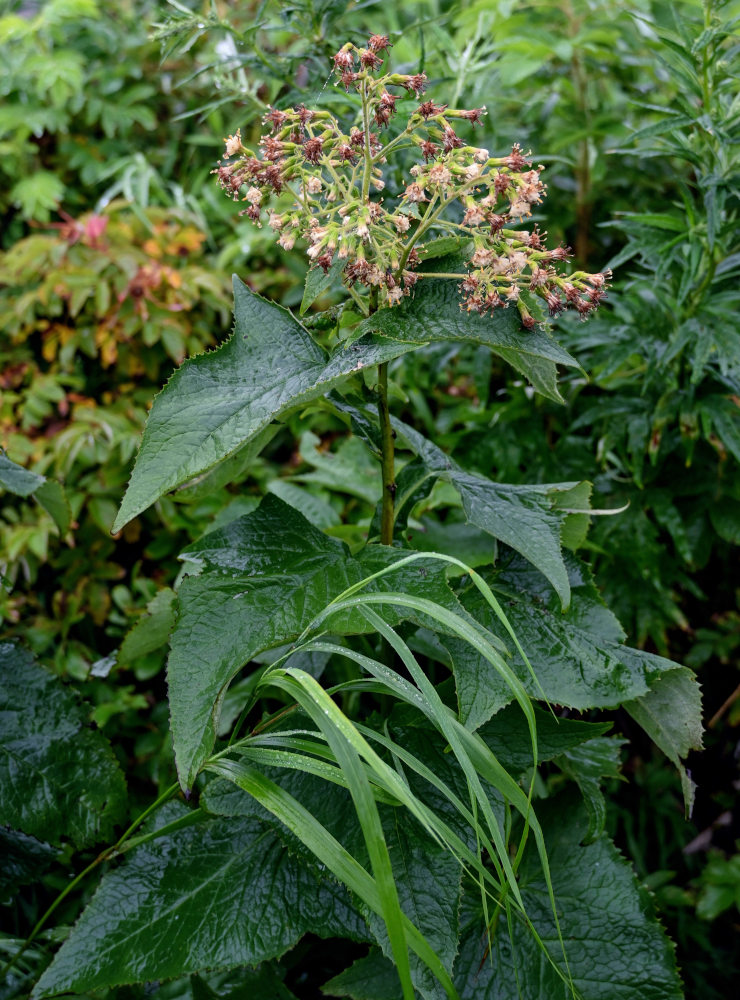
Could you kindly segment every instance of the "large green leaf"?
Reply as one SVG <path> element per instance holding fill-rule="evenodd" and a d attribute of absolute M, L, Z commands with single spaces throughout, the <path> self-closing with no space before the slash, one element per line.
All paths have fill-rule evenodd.
<path fill-rule="evenodd" d="M 602 602 L 586 566 L 569 553 L 564 554 L 573 597 L 570 609 L 565 613 L 543 576 L 512 552 L 499 572 L 490 576 L 489 582 L 496 593 L 537 677 L 539 688 L 518 654 L 513 657 L 512 666 L 532 697 L 542 697 L 542 691 L 551 703 L 581 710 L 594 707 L 610 708 L 643 696 L 661 677 L 680 668 L 678 664 L 662 657 L 623 645 L 624 633 L 615 617 Z M 511 701 L 510 691 L 488 664 L 465 644 L 453 639 L 443 638 L 453 662 L 462 717 L 472 729 Z M 472 590 L 462 601 L 473 616 L 503 638 L 505 633 L 476 590 Z"/>
<path fill-rule="evenodd" d="M 422 460 L 428 472 L 451 483 L 459 493 L 467 520 L 517 551 L 542 572 L 554 587 L 565 609 L 570 601 L 570 587 L 568 573 L 562 554 L 563 534 L 572 516 L 571 509 L 587 509 L 588 503 L 584 504 L 583 489 L 588 484 L 571 482 L 551 484 L 512 485 L 496 483 L 479 474 L 464 471 L 452 458 L 418 432 L 399 421 L 394 421 L 394 427 L 398 439 L 405 442 Z"/>
<path fill-rule="evenodd" d="M 670 672 L 659 680 L 646 695 L 624 705 L 626 709 L 678 769 L 681 778 L 687 816 L 692 812 L 695 786 L 683 763 L 691 750 L 701 750 L 703 734 L 701 692 L 694 673 L 686 667 Z"/>
<path fill-rule="evenodd" d="M 89 712 L 72 691 L 51 674 L 36 664 L 30 654 L 17 645 L 5 642 L 0 646 L 0 822 L 55 846 L 68 837 L 78 848 L 111 838 L 114 825 L 122 820 L 126 796 L 124 779 L 108 743 L 102 734 L 89 727 Z"/>
<path fill-rule="evenodd" d="M 396 513 L 402 527 L 409 515 L 413 504 L 428 495 L 430 480 L 441 479 L 449 482 L 459 494 L 467 521 L 519 552 L 545 575 L 555 589 L 565 609 L 571 600 L 568 572 L 562 554 L 562 547 L 582 542 L 588 519 L 590 484 L 572 482 L 545 484 L 515 485 L 496 483 L 481 475 L 463 470 L 454 459 L 413 428 L 399 420 L 392 419 L 397 444 L 410 448 L 418 457 L 402 469 L 398 479 L 398 505 Z M 348 415 L 359 435 L 364 437 L 372 447 L 374 443 L 374 431 L 369 423 L 367 410 L 337 398 L 335 393 L 331 401 L 337 410 Z M 380 525 L 377 511 L 374 526 Z"/>
<path fill-rule="evenodd" d="M 200 970 L 254 965 L 282 954 L 309 931 L 323 937 L 339 936 L 366 940 L 367 929 L 343 888 L 285 850 L 284 844 L 271 827 L 256 819 L 228 818 L 206 818 L 192 825 L 162 835 L 135 848 L 121 866 L 105 876 L 87 908 L 32 994 L 36 998 L 70 992 L 83 992 L 124 984 L 171 978 Z M 184 815 L 187 811 L 182 807 L 169 811 Z"/>
<path fill-rule="evenodd" d="M 461 310 L 458 284 L 455 280 L 427 278 L 419 282 L 412 298 L 404 299 L 399 305 L 379 311 L 364 321 L 357 330 L 357 337 L 371 332 L 404 342 L 411 341 L 417 344 L 446 341 L 485 345 L 527 378 L 540 393 L 557 401 L 562 401 L 557 385 L 557 365 L 577 366 L 577 362 L 547 333 L 538 328 L 528 332 L 523 329 L 518 311 L 514 308 L 496 310 L 493 315 L 484 317 Z M 463 258 L 453 255 L 429 263 L 425 268 L 442 272 L 460 272 Z"/>
<path fill-rule="evenodd" d="M 51 846 L 21 832 L 0 825 L 0 899 L 0 903 L 4 904 L 12 899 L 19 886 L 32 882 L 38 882 L 40 876 L 56 857 L 59 852 Z"/>
<path fill-rule="evenodd" d="M 168 672 L 170 709 L 178 772 L 184 785 L 190 786 L 214 744 L 221 702 L 230 681 L 240 668 L 264 650 L 293 641 L 329 601 L 352 584 L 403 557 L 404 553 L 386 546 L 370 546 L 354 558 L 342 543 L 330 538 L 309 523 L 299 512 L 273 495 L 266 496 L 259 509 L 211 533 L 185 550 L 182 557 L 202 567 L 202 575 L 185 578 L 178 593 L 179 614 L 172 636 Z M 431 560 L 403 568 L 369 589 L 391 589 L 420 594 L 461 611 L 447 585 L 441 564 Z M 360 613 L 352 609 L 331 617 L 330 628 L 337 633 L 364 633 L 372 628 Z M 386 609 L 386 617 L 391 624 L 410 616 L 411 611 Z"/>
<path fill-rule="evenodd" d="M 322 986 L 322 992 L 331 997 L 348 997 L 352 1000 L 397 1000 L 401 995 L 401 985 L 396 969 L 379 948 L 373 948 L 368 955 L 360 959 L 343 972 Z"/>
<path fill-rule="evenodd" d="M 427 939 L 450 973 L 457 950 L 461 868 L 454 856 L 434 840 L 406 810 L 386 806 L 381 808 L 381 818 L 402 909 Z M 369 861 L 361 829 L 348 791 L 332 785 L 328 795 L 326 781 L 304 772 L 265 767 L 263 771 L 304 805 L 311 813 L 363 866 L 368 867 Z M 203 798 L 204 807 L 221 815 L 271 818 L 255 800 L 228 781 L 218 780 L 210 784 Z M 412 976 L 421 994 L 431 1000 L 445 997 L 444 991 L 416 956 L 411 955 Z M 386 931 L 382 920 L 370 911 L 365 916 L 374 935 L 386 952 L 390 953 Z M 281 835 L 289 849 L 309 859 L 311 855 L 301 841 L 285 827 L 280 826 Z"/>
<path fill-rule="evenodd" d="M 234 278 L 235 328 L 231 337 L 216 350 L 185 361 L 154 401 L 131 480 L 112 530 L 117 531 L 165 493 L 207 471 L 236 452 L 277 417 L 296 406 L 317 397 L 350 374 L 391 359 L 413 349 L 413 344 L 368 336 L 349 346 L 341 348 L 330 358 L 288 311 L 251 292 L 242 282 Z"/>
<path fill-rule="evenodd" d="M 603 836 L 589 846 L 580 846 L 588 827 L 587 815 L 573 794 L 565 794 L 552 801 L 537 804 L 546 839 L 553 885 L 570 972 L 581 1000 L 679 1000 L 683 996 L 671 944 L 655 918 L 647 892 L 639 886 L 628 864 L 621 858 L 612 843 Z M 571 1000 L 572 993 L 546 960 L 528 928 L 515 920 L 511 941 L 503 916 L 496 922 L 491 953 L 487 955 L 486 931 L 477 894 L 472 890 L 462 916 L 463 931 L 455 978 L 462 1000 Z M 521 867 L 522 894 L 526 910 L 552 958 L 564 972 L 564 964 L 545 885 L 537 860 L 530 853 Z"/>

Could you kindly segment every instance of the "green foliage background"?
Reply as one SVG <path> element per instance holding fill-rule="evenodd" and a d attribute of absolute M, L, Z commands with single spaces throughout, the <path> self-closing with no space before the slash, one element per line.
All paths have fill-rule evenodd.
<path fill-rule="evenodd" d="M 265 105 L 332 100 L 329 59 L 344 41 L 374 31 L 391 34 L 394 64 L 423 70 L 449 103 L 489 108 L 478 142 L 503 153 L 515 140 L 547 166 L 548 197 L 543 215 L 553 241 L 566 240 L 582 266 L 616 272 L 609 307 L 586 325 L 561 320 L 556 336 L 580 364 L 560 381 L 564 405 L 536 396 L 485 349 L 439 343 L 396 361 L 394 413 L 423 429 L 470 472 L 510 484 L 593 481 L 592 508 L 623 512 L 594 519 L 585 545 L 598 588 L 625 627 L 631 644 L 697 669 L 704 692 L 707 750 L 689 765 L 698 787 L 693 819 L 683 821 L 679 779 L 624 710 L 605 714 L 630 741 L 622 767 L 631 783 L 606 778 L 606 825 L 635 868 L 675 940 L 688 997 L 724 997 L 736 974 L 731 953 L 740 904 L 734 747 L 740 722 L 737 546 L 740 535 L 739 113 L 737 3 L 712 4 L 713 26 L 703 30 L 706 7 L 694 2 L 579 0 L 381 3 L 322 2 L 214 4 L 51 0 L 0 7 L 3 103 L 0 113 L 0 327 L 0 441 L 10 460 L 63 485 L 70 510 L 62 515 L 35 491 L 0 495 L 3 637 L 20 641 L 83 698 L 129 780 L 128 803 L 90 804 L 90 817 L 44 835 L 45 849 L 23 851 L 3 887 L 3 954 L 9 958 L 67 880 L 174 781 L 163 668 L 181 549 L 254 509 L 265 492 L 299 508 L 312 524 L 357 547 L 367 534 L 379 488 L 377 471 L 362 440 L 316 403 L 311 424 L 294 416 L 272 434 L 258 460 L 244 454 L 222 481 L 196 483 L 163 498 L 115 536 L 109 535 L 151 402 L 175 364 L 221 341 L 231 325 L 231 271 L 275 301 L 298 310 L 306 261 L 277 253 L 271 234 L 240 219 L 209 176 L 224 136 L 241 126 L 246 139 L 256 139 Z M 158 996 L 230 996 L 248 988 L 278 997 L 286 982 L 302 997 L 341 969 L 317 938 L 253 973 L 161 985 Z M 477 539 L 471 536 L 451 482 L 408 525 L 427 545 L 474 561 Z M 64 901 L 0 995 L 11 998 L 36 979 L 94 889 L 94 880 Z M 111 756 L 106 782 L 121 777 Z M 332 305 L 330 286 L 316 307 Z"/>

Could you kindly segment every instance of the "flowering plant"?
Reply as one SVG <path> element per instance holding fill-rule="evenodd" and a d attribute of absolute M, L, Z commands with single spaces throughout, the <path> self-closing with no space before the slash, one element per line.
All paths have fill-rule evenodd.
<path fill-rule="evenodd" d="M 332 535 L 346 526 L 293 476 L 244 514 L 222 522 L 181 553 L 187 565 L 163 617 L 169 642 L 168 697 L 178 784 L 199 805 L 169 802 L 157 828 L 134 839 L 125 867 L 108 875 L 35 990 L 34 999 L 242 965 L 266 969 L 304 934 L 369 943 L 369 954 L 323 987 L 333 995 L 464 1000 L 520 994 L 597 1000 L 604 996 L 674 998 L 680 994 L 673 956 L 640 888 L 604 833 L 605 809 L 600 780 L 618 775 L 622 739 L 604 736 L 610 725 L 559 717 L 558 705 L 579 711 L 624 706 L 681 768 L 698 727 L 698 693 L 693 679 L 674 663 L 622 645 L 624 635 L 577 556 L 590 516 L 590 483 L 504 484 L 463 467 L 419 431 L 389 413 L 389 363 L 436 340 L 489 348 L 527 377 L 536 390 L 557 401 L 556 366 L 577 364 L 536 322 L 542 305 L 589 314 L 603 296 L 608 276 L 561 272 L 568 251 L 546 249 L 543 233 L 520 227 L 545 193 L 539 174 L 517 146 L 501 159 L 461 140 L 456 128 L 479 123 L 485 109 L 455 110 L 424 100 L 397 132 L 393 122 L 404 92 L 422 98 L 424 75 L 377 74 L 389 39 L 375 34 L 364 49 L 345 44 L 334 59 L 338 81 L 358 95 L 359 119 L 345 131 L 327 110 L 269 111 L 260 155 L 244 147 L 239 130 L 229 138 L 219 181 L 258 226 L 266 216 L 284 249 L 303 239 L 312 263 L 300 311 L 306 312 L 325 274 L 341 272 L 354 305 L 331 351 L 311 335 L 338 317 L 333 309 L 307 323 L 235 280 L 235 332 L 216 350 L 185 361 L 155 400 L 114 530 L 121 529 L 173 489 L 199 495 L 241 481 L 284 419 L 311 420 L 311 403 L 361 450 L 373 471 L 359 544 L 350 547 Z M 390 154 L 417 154 L 408 181 L 395 192 Z M 347 463 L 327 481 L 351 495 L 358 466 Z M 441 507 L 453 514 L 435 522 L 434 552 L 416 540 Z M 462 516 L 467 533 L 464 552 L 453 522 Z M 692 705 L 692 726 L 672 705 Z M 106 938 L 103 956 L 90 944 Z M 608 935 L 597 932 L 609 912 Z"/>
<path fill-rule="evenodd" d="M 466 310 L 482 314 L 515 302 L 525 328 L 532 329 L 536 321 L 527 303 L 527 290 L 544 300 L 552 317 L 569 307 L 585 318 L 603 299 L 609 274 L 561 273 L 556 268 L 570 258 L 565 246 L 548 249 L 536 224 L 531 230 L 515 228 L 545 196 L 541 165 L 534 168 L 517 143 L 506 156 L 492 157 L 486 149 L 464 142 L 453 126 L 480 124 L 486 108 L 456 109 L 425 99 L 412 111 L 404 128 L 391 136 L 391 125 L 404 91 L 420 99 L 426 88 L 425 74 L 376 74 L 390 45 L 388 36 L 372 35 L 364 49 L 347 42 L 333 58 L 338 83 L 357 91 L 361 100 L 361 121 L 345 131 L 333 113 L 300 106 L 286 111 L 273 109 L 263 118 L 270 131 L 260 139 L 260 156 L 243 145 L 240 130 L 226 139 L 225 158 L 215 171 L 224 190 L 234 199 L 249 202 L 243 213 L 261 227 L 265 207 L 269 209 L 268 221 L 283 249 L 292 250 L 298 238 L 306 242 L 310 262 L 327 272 L 335 259 L 343 261 L 343 279 L 365 314 L 381 303 L 393 306 L 410 294 L 418 281 L 430 275 L 420 269 L 425 245 L 432 236 L 453 234 L 473 243 L 465 273 L 433 274 L 457 280 Z M 390 155 L 411 149 L 421 158 L 409 169 L 412 178 L 401 192 L 389 193 L 384 173 Z M 293 199 L 285 208 L 279 196 L 287 192 Z M 356 282 L 365 288 L 364 296 L 353 291 Z"/>

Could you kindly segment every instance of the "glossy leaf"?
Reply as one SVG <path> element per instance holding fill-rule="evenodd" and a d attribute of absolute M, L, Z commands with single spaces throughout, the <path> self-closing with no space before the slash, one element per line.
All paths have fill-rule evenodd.
<path fill-rule="evenodd" d="M 122 820 L 126 794 L 124 778 L 107 741 L 101 733 L 89 727 L 89 712 L 72 691 L 34 662 L 33 657 L 19 646 L 0 642 L 0 707 L 3 723 L 0 729 L 0 822 L 55 846 L 68 838 L 78 847 L 86 847 L 111 837 L 114 826 Z"/>
<path fill-rule="evenodd" d="M 456 953 L 461 868 L 454 856 L 432 838 L 405 809 L 384 806 L 380 813 L 402 910 L 429 942 L 447 969 L 451 971 Z M 299 801 L 338 842 L 364 866 L 368 867 L 368 858 L 360 826 L 348 792 L 333 785 L 329 795 L 325 781 L 311 774 L 272 767 L 260 769 Z M 261 816 L 271 818 L 253 798 L 229 782 L 218 780 L 209 785 L 204 801 L 205 807 L 214 813 L 231 816 Z M 445 997 L 444 991 L 416 956 L 410 955 L 412 976 L 423 997 Z M 281 825 L 280 834 L 289 848 L 310 861 L 313 857 L 293 831 Z M 388 952 L 388 937 L 382 921 L 370 910 L 365 916 L 376 939 Z"/>
<path fill-rule="evenodd" d="M 33 992 L 35 998 L 174 977 L 206 969 L 254 965 L 282 954 L 309 931 L 322 937 L 343 936 L 362 940 L 366 935 L 363 922 L 350 903 L 347 891 L 288 853 L 272 828 L 256 819 L 211 818 L 158 837 L 133 849 L 121 866 L 106 875 L 84 913 Z M 183 806 L 172 810 L 173 816 L 187 814 Z"/>
<path fill-rule="evenodd" d="M 167 492 L 206 472 L 234 454 L 276 418 L 290 409 L 318 397 L 350 374 L 404 354 L 414 346 L 381 338 L 366 337 L 348 347 L 340 347 L 331 359 L 289 312 L 251 292 L 240 280 L 234 279 L 235 327 L 232 336 L 216 350 L 185 361 L 154 401 L 131 480 L 112 530 L 117 531 Z"/>
<path fill-rule="evenodd" d="M 604 835 L 587 847 L 580 846 L 589 824 L 585 812 L 571 793 L 538 805 L 547 841 L 554 889 L 569 968 L 580 1000 L 680 1000 L 683 996 L 671 944 L 655 918 L 647 892 L 638 885 L 630 867 Z M 568 987 L 546 961 L 528 929 L 515 920 L 511 941 L 503 915 L 497 922 L 490 955 L 486 955 L 486 933 L 477 897 L 472 892 L 462 915 L 463 931 L 455 978 L 462 1000 L 566 1000 L 572 996 Z M 540 873 L 529 855 L 521 868 L 522 892 L 527 911 L 552 957 L 565 975 L 564 963 Z"/>
<path fill-rule="evenodd" d="M 421 481 L 424 474 L 446 480 L 459 492 L 467 521 L 517 551 L 542 572 L 554 587 L 565 609 L 570 601 L 570 586 L 568 572 L 562 553 L 563 545 L 572 546 L 582 541 L 587 527 L 590 484 L 569 482 L 565 483 L 516 485 L 497 483 L 479 474 L 465 471 L 448 455 L 421 434 L 400 421 L 393 421 L 397 439 L 416 453 L 421 464 L 416 470 Z M 584 514 L 572 514 L 573 510 L 584 510 Z"/>
<path fill-rule="evenodd" d="M 52 518 L 60 534 L 64 535 L 69 529 L 71 518 L 71 510 L 63 487 L 60 483 L 26 469 L 10 460 L 1 448 L 0 450 L 0 486 L 9 492 L 22 497 L 33 496 Z"/>
<path fill-rule="evenodd" d="M 681 778 L 687 816 L 692 812 L 695 787 L 684 765 L 685 759 L 691 750 L 702 749 L 702 715 L 701 692 L 694 673 L 689 668 L 681 668 L 668 674 L 656 682 L 647 694 L 636 700 L 628 702 L 624 707 L 679 770 Z"/>
<path fill-rule="evenodd" d="M 541 689 L 537 688 L 520 656 L 513 655 L 512 666 L 532 697 L 546 696 L 551 703 L 577 709 L 616 707 L 624 701 L 642 697 L 664 674 L 681 669 L 678 664 L 659 656 L 623 645 L 624 634 L 617 620 L 602 602 L 586 566 L 569 553 L 564 553 L 573 599 L 570 609 L 564 613 L 544 578 L 514 553 L 502 563 L 501 571 L 490 576 L 490 581 L 532 665 Z M 510 694 L 482 659 L 455 640 L 444 638 L 443 643 L 452 656 L 462 716 L 479 724 L 511 700 Z M 462 601 L 474 616 L 503 639 L 504 633 L 482 601 L 472 591 Z"/>
<path fill-rule="evenodd" d="M 493 315 L 484 317 L 462 311 L 456 280 L 426 278 L 417 284 L 413 298 L 405 299 L 397 306 L 379 311 L 364 321 L 357 330 L 357 337 L 371 332 L 402 341 L 411 341 L 417 344 L 446 341 L 485 345 L 529 380 L 540 393 L 556 401 L 562 401 L 557 385 L 557 365 L 577 366 L 577 362 L 548 334 L 537 328 L 531 331 L 523 330 L 517 309 L 497 309 Z M 433 260 L 429 266 L 431 270 L 457 273 L 464 267 L 461 257 L 453 256 Z"/>
<path fill-rule="evenodd" d="M 202 567 L 201 575 L 184 579 L 178 594 L 179 613 L 172 636 L 168 672 L 170 709 L 178 772 L 183 783 L 189 787 L 213 746 L 221 702 L 229 683 L 241 667 L 262 651 L 293 641 L 330 600 L 352 584 L 401 558 L 403 553 L 386 546 L 371 546 L 354 558 L 342 543 L 330 538 L 310 524 L 298 511 L 269 494 L 258 510 L 235 521 L 188 547 L 182 557 Z M 370 589 L 395 589 L 418 593 L 460 610 L 445 581 L 444 568 L 432 562 L 402 568 L 387 581 L 377 581 Z M 370 632 L 371 627 L 357 610 L 333 615 L 328 627 L 338 634 Z M 387 609 L 388 622 L 397 622 L 412 615 L 411 611 Z"/>

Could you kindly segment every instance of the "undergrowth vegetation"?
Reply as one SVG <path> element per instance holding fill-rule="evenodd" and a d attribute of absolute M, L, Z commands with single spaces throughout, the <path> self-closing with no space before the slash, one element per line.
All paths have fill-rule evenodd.
<path fill-rule="evenodd" d="M 3 232 L 0 260 L 0 610 L 1 1000 L 76 994 L 113 1000 L 350 997 L 358 1000 L 726 997 L 734 975 L 732 944 L 740 907 L 734 746 L 739 722 L 737 548 L 740 531 L 740 337 L 738 333 L 739 9 L 735 2 L 417 2 L 392 8 L 324 0 L 239 5 L 55 0 L 0 9 L 0 45 L 8 57 L 0 124 Z"/>

